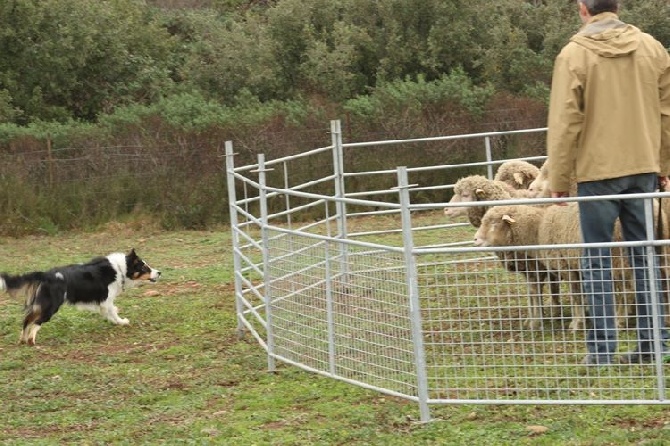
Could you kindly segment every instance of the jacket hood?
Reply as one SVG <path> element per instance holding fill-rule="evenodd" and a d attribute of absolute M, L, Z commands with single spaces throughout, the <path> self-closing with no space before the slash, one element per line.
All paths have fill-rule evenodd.
<path fill-rule="evenodd" d="M 634 26 L 621 22 L 616 14 L 612 13 L 602 13 L 593 17 L 581 28 L 579 32 L 569 40 L 587 49 L 596 53 L 602 57 L 621 57 L 632 53 L 638 48 L 641 31 Z"/>

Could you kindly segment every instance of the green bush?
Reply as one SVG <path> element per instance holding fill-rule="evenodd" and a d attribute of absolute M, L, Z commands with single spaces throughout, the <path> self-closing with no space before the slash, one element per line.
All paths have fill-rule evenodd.
<path fill-rule="evenodd" d="M 483 87 L 475 86 L 465 72 L 458 67 L 449 74 L 433 81 L 426 81 L 423 75 L 419 75 L 415 81 L 408 79 L 401 81 L 395 81 L 382 84 L 369 95 L 360 96 L 345 103 L 344 109 L 356 116 L 362 118 L 368 118 L 373 116 L 385 118 L 389 110 L 408 109 L 418 114 L 427 107 L 434 104 L 447 103 L 455 103 L 473 115 L 481 115 L 488 100 L 495 93 L 493 88 L 490 84 Z"/>

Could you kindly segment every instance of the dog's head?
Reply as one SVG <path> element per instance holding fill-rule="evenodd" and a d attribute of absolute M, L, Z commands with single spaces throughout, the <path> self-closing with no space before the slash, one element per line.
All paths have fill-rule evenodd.
<path fill-rule="evenodd" d="M 126 276 L 131 280 L 148 280 L 152 282 L 156 282 L 160 276 L 161 272 L 152 268 L 137 255 L 133 248 L 126 256 L 126 263 L 127 267 L 126 272 Z"/>

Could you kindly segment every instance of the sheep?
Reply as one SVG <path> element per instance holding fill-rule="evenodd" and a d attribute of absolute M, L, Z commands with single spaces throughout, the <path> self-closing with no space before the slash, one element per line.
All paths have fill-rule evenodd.
<path fill-rule="evenodd" d="M 567 206 L 551 206 L 547 207 L 523 205 L 517 206 L 511 205 L 492 208 L 484 217 L 482 225 L 475 235 L 475 244 L 479 246 L 527 246 L 562 243 L 580 243 L 578 208 L 574 203 Z M 569 284 L 572 296 L 573 316 L 569 329 L 576 331 L 585 327 L 585 317 L 582 299 L 579 258 L 579 249 L 555 250 L 548 248 L 525 252 L 528 257 L 536 258 L 544 269 L 556 275 L 563 281 Z M 532 312 L 539 302 L 531 303 Z"/>
<path fill-rule="evenodd" d="M 493 207 L 484 214 L 481 224 L 476 233 L 474 240 L 476 246 L 529 246 L 538 244 L 538 229 L 544 214 L 544 209 L 539 206 L 524 206 L 502 205 Z M 529 316 L 525 324 L 532 329 L 542 328 L 543 312 L 543 282 L 549 281 L 552 300 L 555 305 L 559 305 L 559 286 L 557 274 L 550 272 L 541 260 L 537 251 L 504 251 L 496 252 L 499 258 L 508 271 L 518 272 L 524 275 L 528 282 L 529 292 Z"/>
<path fill-rule="evenodd" d="M 548 174 L 549 159 L 547 159 L 540 168 L 539 174 L 536 178 L 529 186 L 529 192 L 531 197 L 538 198 L 547 198 L 551 196 Z M 618 323 L 619 326 L 626 326 L 626 314 L 630 313 L 632 316 L 635 312 L 635 305 L 631 302 L 628 306 L 628 310 L 620 310 L 621 312 Z M 667 277 L 664 277 L 664 283 L 666 283 L 669 276 L 667 271 L 670 271 L 670 265 L 665 255 L 661 256 L 662 267 L 662 273 Z M 667 219 L 670 214 L 670 199 L 661 200 L 661 207 L 663 211 L 662 215 L 666 215 L 662 219 Z M 577 183 L 576 178 L 573 173 L 568 190 L 570 196 L 577 196 Z M 657 236 L 662 239 L 668 239 L 670 236 L 670 231 L 665 230 L 664 233 Z M 668 311 L 667 318 L 667 323 L 670 324 L 670 311 Z M 635 300 L 630 296 L 624 296 L 629 300 Z M 656 219 L 658 216 L 658 212 L 656 211 Z M 663 226 L 667 229 L 667 224 Z"/>
<path fill-rule="evenodd" d="M 538 175 L 530 184 L 528 188 L 530 198 L 551 198 L 551 192 L 549 184 L 548 167 L 549 159 L 547 159 L 540 168 Z M 572 174 L 569 189 L 569 196 L 577 196 L 577 184 L 576 177 Z M 664 199 L 660 200 L 662 208 L 666 216 L 670 216 L 670 199 Z"/>
<path fill-rule="evenodd" d="M 569 328 L 575 331 L 585 328 L 586 323 L 581 286 L 581 249 L 554 249 L 550 248 L 540 250 L 539 254 L 546 263 L 547 267 L 558 274 L 561 280 L 568 283 L 571 293 L 573 313 Z M 573 202 L 565 206 L 550 206 L 545 209 L 545 214 L 536 229 L 538 233 L 537 239 L 538 243 L 543 245 L 562 244 L 576 244 L 582 242 L 580 225 L 578 204 Z M 613 250 L 613 257 L 622 258 Z M 611 266 L 615 267 L 615 261 Z M 617 270 L 621 271 L 620 265 Z"/>
<path fill-rule="evenodd" d="M 661 278 L 662 294 L 665 305 L 665 320 L 666 326 L 670 326 L 670 259 L 668 250 L 668 246 L 656 247 L 656 252 L 659 257 L 659 263 Z M 660 240 L 666 240 L 670 239 L 670 227 L 668 223 L 670 220 L 670 209 L 668 199 L 653 200 L 653 225 L 655 229 L 656 238 Z M 633 322 L 636 311 L 635 294 L 631 292 L 634 288 L 633 279 L 630 278 L 629 290 L 626 294 L 627 299 L 622 304 L 624 307 L 619 314 L 618 327 L 630 327 L 627 323 L 628 317 L 633 317 Z"/>
<path fill-rule="evenodd" d="M 480 175 L 471 175 L 458 180 L 454 186 L 454 194 L 449 203 L 458 203 L 478 201 L 482 201 L 503 200 L 515 198 L 528 198 L 527 190 L 515 190 L 505 182 L 492 180 Z M 470 223 L 475 227 L 480 227 L 481 219 L 488 207 L 484 206 L 464 206 L 462 207 L 445 207 L 444 214 L 450 218 L 467 214 Z"/>
<path fill-rule="evenodd" d="M 567 206 L 552 206 L 548 208 L 547 214 L 540 227 L 540 244 L 564 244 L 581 242 L 581 232 L 579 224 L 579 212 L 577 203 L 572 203 Z M 617 327 L 622 328 L 627 326 L 627 320 L 630 315 L 635 313 L 635 288 L 633 274 L 628 257 L 622 248 L 612 248 L 612 277 L 614 281 L 616 290 L 619 294 L 617 301 Z M 543 258 L 551 270 L 559 269 L 571 272 L 571 276 L 578 279 L 577 273 L 581 266 L 579 262 L 580 252 L 575 249 L 570 250 L 543 250 Z M 660 271 L 665 290 L 664 294 L 667 302 L 667 281 L 670 271 L 668 267 L 666 247 L 662 247 L 660 251 Z M 669 235 L 666 213 L 660 210 L 660 217 L 658 202 L 653 202 L 655 219 L 660 218 L 664 229 L 663 233 L 659 234 L 659 238 L 667 239 Z M 614 230 L 614 241 L 623 241 L 621 225 L 617 220 Z"/>
<path fill-rule="evenodd" d="M 536 179 L 540 172 L 540 169 L 536 166 L 526 161 L 520 160 L 511 160 L 503 163 L 499 166 L 494 177 L 494 180 L 504 182 L 514 189 L 519 189 L 523 190 L 528 189 L 530 184 Z"/>
<path fill-rule="evenodd" d="M 628 267 L 628 259 L 620 249 L 614 248 L 612 252 L 615 284 L 621 295 L 617 306 L 618 324 L 619 328 L 624 328 L 628 326 L 628 316 L 635 316 L 636 310 L 634 287 L 634 281 Z M 670 215 L 670 208 L 666 200 L 653 200 L 654 226 L 659 225 L 661 230 L 655 237 L 665 240 L 670 239 L 670 228 L 668 224 L 668 219 Z M 581 234 L 578 222 L 578 205 L 573 202 L 571 213 L 576 215 L 570 216 L 572 222 L 564 230 L 565 234 L 572 232 L 574 237 L 567 239 L 560 237 L 553 240 L 550 234 L 546 234 L 548 243 L 578 243 L 582 241 L 573 234 Z M 665 305 L 670 305 L 670 292 L 668 279 L 670 278 L 670 264 L 668 256 L 667 247 L 660 247 L 659 252 L 660 271 L 664 290 Z M 622 241 L 623 237 L 618 220 L 614 232 L 614 241 Z M 670 324 L 670 310 L 670 306 L 666 310 L 666 324 Z M 556 227 L 566 222 L 561 222 L 562 217 L 557 215 Z M 571 194 L 576 193 L 576 184 Z M 559 210 L 555 210 L 551 213 L 559 214 Z"/>
<path fill-rule="evenodd" d="M 577 203 L 571 203 L 565 206 L 501 206 L 493 209 L 484 216 L 482 225 L 475 235 L 475 243 L 481 246 L 510 246 L 576 244 L 581 243 L 581 232 L 579 222 L 579 211 Z M 577 248 L 567 249 L 544 248 L 537 251 L 528 251 L 527 256 L 539 258 L 543 267 L 551 274 L 557 274 L 561 280 L 568 283 L 571 290 L 573 305 L 573 318 L 569 329 L 578 330 L 585 327 L 585 318 L 581 287 L 581 250 Z M 617 307 L 617 326 L 624 326 L 629 313 L 628 302 L 634 298 L 632 272 L 622 248 L 612 248 L 612 273 L 617 289 L 623 296 Z M 616 222 L 614 234 L 614 241 L 622 241 L 621 225 Z M 668 277 L 667 267 L 663 255 L 661 271 L 664 277 Z M 508 234 L 521 234 L 513 237 Z M 667 219 L 662 212 L 663 220 Z"/>
<path fill-rule="evenodd" d="M 540 168 L 537 177 L 529 184 L 528 189 L 530 196 L 536 198 L 551 198 L 551 191 L 549 181 L 548 166 L 549 160 L 547 159 Z M 571 178 L 568 193 L 569 191 L 569 196 L 577 196 L 577 183 L 576 178 L 573 174 Z"/>

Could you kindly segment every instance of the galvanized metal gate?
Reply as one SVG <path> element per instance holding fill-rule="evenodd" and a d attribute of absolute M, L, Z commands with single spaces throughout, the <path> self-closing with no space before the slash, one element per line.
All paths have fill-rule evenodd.
<path fill-rule="evenodd" d="M 546 128 L 432 138 L 343 144 L 339 121 L 332 121 L 332 144 L 293 156 L 270 160 L 259 154 L 257 164 L 235 167 L 233 143 L 226 144 L 227 173 L 234 254 L 235 290 L 239 331 L 251 334 L 268 353 L 268 368 L 274 370 L 276 360 L 357 385 L 418 402 L 422 421 L 430 420 L 430 404 L 477 403 L 514 404 L 668 404 L 666 385 L 667 366 L 658 361 L 649 364 L 588 367 L 579 364 L 585 353 L 585 328 L 570 330 L 571 315 L 569 283 L 561 283 L 561 304 L 545 297 L 542 320 L 529 324 L 529 287 L 525 278 L 502 267 L 494 249 L 473 247 L 474 228 L 464 222 L 447 222 L 440 216 L 447 203 L 412 203 L 424 191 L 449 190 L 454 184 L 410 184 L 409 178 L 420 177 L 425 170 L 479 169 L 491 178 L 494 167 L 503 161 L 492 158 L 491 143 L 497 138 L 521 138 L 544 135 Z M 416 144 L 465 140 L 482 149 L 482 162 L 461 165 L 385 167 L 372 171 L 345 170 L 347 155 L 360 150 L 376 150 L 390 144 L 411 147 Z M 619 351 L 636 348 L 636 330 L 622 326 L 619 330 Z M 372 176 L 389 176 L 395 186 L 385 190 L 365 190 L 365 178 Z M 304 178 L 306 164 L 323 176 Z M 668 242 L 650 240 L 645 246 L 650 249 Z M 509 201 L 523 205 L 529 200 Z M 544 157 L 525 158 L 537 162 Z M 358 185 L 353 191 L 348 182 Z"/>

